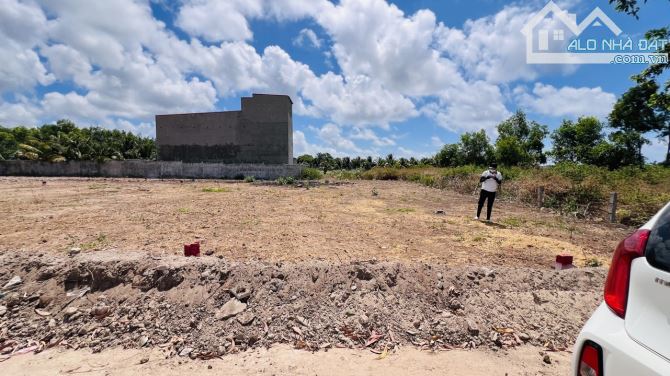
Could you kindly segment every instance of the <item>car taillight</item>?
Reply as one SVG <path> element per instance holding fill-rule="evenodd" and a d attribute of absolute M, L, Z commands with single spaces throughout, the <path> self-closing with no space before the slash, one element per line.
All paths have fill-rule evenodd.
<path fill-rule="evenodd" d="M 581 351 L 579 363 L 579 376 L 602 376 L 602 351 L 600 346 L 590 341 L 586 341 Z"/>
<path fill-rule="evenodd" d="M 644 252 L 650 232 L 649 230 L 638 230 L 618 244 L 614 254 L 605 285 L 605 289 L 604 298 L 606 303 L 614 313 L 623 318 L 625 317 L 626 307 L 629 285 L 631 264 L 633 259 L 643 256 Z"/>

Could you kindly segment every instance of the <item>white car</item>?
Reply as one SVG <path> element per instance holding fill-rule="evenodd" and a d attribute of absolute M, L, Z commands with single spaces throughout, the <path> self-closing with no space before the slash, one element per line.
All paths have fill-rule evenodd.
<path fill-rule="evenodd" d="M 604 301 L 597 309 L 585 325 L 580 334 L 575 345 L 573 359 L 573 374 L 583 376 L 617 376 L 670 375 L 670 202 L 647 223 L 620 243 L 615 250 L 605 285 Z"/>

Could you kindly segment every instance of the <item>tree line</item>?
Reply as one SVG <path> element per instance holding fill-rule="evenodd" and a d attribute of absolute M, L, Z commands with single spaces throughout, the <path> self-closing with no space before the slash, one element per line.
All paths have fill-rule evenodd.
<path fill-rule="evenodd" d="M 555 162 L 572 162 L 606 167 L 614 169 L 624 166 L 645 164 L 640 148 L 647 142 L 641 133 L 627 126 L 620 126 L 606 135 L 604 124 L 594 117 L 582 117 L 575 121 L 566 120 L 550 134 L 547 127 L 527 118 L 525 112 L 518 111 L 497 126 L 498 138 L 493 144 L 484 131 L 462 133 L 459 142 L 445 145 L 434 156 L 425 158 L 397 158 L 390 154 L 385 157 L 334 157 L 327 153 L 319 153 L 315 156 L 305 155 L 299 156 L 296 162 L 326 171 L 340 169 L 370 169 L 374 167 L 407 167 L 419 165 L 441 167 L 451 167 L 465 165 L 484 165 L 492 161 L 509 166 L 532 166 L 546 163 L 549 157 Z M 11 159 L 38 160 L 56 162 L 70 160 L 96 160 L 155 159 L 157 154 L 156 144 L 152 138 L 138 136 L 128 132 L 97 127 L 79 128 L 70 120 L 60 120 L 55 124 L 48 124 L 35 128 L 18 127 L 12 128 L 0 127 L 0 160 Z M 553 140 L 552 150 L 544 151 L 546 136 Z M 610 118 L 616 118 L 616 106 Z"/>
<path fill-rule="evenodd" d="M 69 160 L 96 160 L 155 159 L 157 154 L 155 142 L 152 138 L 138 136 L 126 131 L 104 129 L 99 127 L 79 128 L 72 122 L 68 120 L 60 120 L 55 124 L 48 124 L 35 128 L 20 127 L 10 128 L 0 127 L 0 160 L 12 159 L 35 160 L 57 162 Z"/>
<path fill-rule="evenodd" d="M 367 158 L 334 157 L 327 153 L 319 153 L 315 156 L 305 155 L 298 157 L 298 163 L 326 171 L 338 169 L 370 169 L 374 167 L 407 167 L 421 165 L 439 167 L 454 167 L 466 165 L 485 165 L 493 161 L 506 166 L 534 166 L 547 163 L 549 157 L 554 163 L 569 162 L 606 167 L 610 169 L 617 169 L 624 166 L 641 166 L 645 163 L 641 148 L 647 141 L 640 132 L 623 127 L 613 129 L 607 134 L 605 125 L 595 117 L 585 116 L 574 121 L 565 119 L 560 126 L 550 133 L 547 127 L 527 118 L 523 111 L 518 111 L 497 126 L 498 138 L 493 144 L 484 130 L 462 134 L 459 142 L 444 145 L 433 157 L 419 159 L 413 158 L 395 158 L 392 153 L 385 157 Z M 551 150 L 545 151 L 545 140 L 548 135 L 553 143 Z"/>

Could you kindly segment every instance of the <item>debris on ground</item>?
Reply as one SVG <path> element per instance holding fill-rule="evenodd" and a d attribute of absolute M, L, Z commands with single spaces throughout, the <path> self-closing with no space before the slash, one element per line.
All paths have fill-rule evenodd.
<path fill-rule="evenodd" d="M 234 316 L 242 312 L 246 309 L 247 305 L 245 303 L 241 302 L 236 298 L 232 298 L 226 302 L 216 314 L 215 316 L 217 319 L 224 320 Z"/>
<path fill-rule="evenodd" d="M 3 287 L 4 290 L 12 289 L 22 283 L 22 281 L 21 277 L 17 275 L 17 276 L 12 277 Z"/>
<path fill-rule="evenodd" d="M 466 348 L 508 349 L 527 343 L 555 351 L 570 348 L 584 321 L 600 302 L 600 289 L 606 274 L 606 268 L 573 269 L 562 271 L 502 267 L 455 267 L 436 263 L 375 261 L 342 263 L 316 261 L 295 263 L 231 262 L 214 257 L 197 259 L 171 256 L 156 259 L 138 254 L 113 255 L 92 252 L 74 258 L 50 254 L 30 255 L 0 254 L 0 275 L 22 275 L 20 284 L 11 283 L 12 289 L 0 297 L 0 352 L 5 355 L 26 351 L 38 352 L 48 347 L 88 348 L 95 352 L 116 346 L 129 348 L 158 347 L 169 357 L 176 356 L 204 359 L 278 343 L 312 351 L 334 347 L 366 348 L 383 358 L 399 345 L 431 350 Z"/>

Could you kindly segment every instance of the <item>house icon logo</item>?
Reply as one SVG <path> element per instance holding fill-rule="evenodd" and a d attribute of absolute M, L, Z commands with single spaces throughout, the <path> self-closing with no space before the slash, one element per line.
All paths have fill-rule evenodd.
<path fill-rule="evenodd" d="M 585 18 L 578 24 L 576 15 L 560 8 L 553 1 L 549 1 L 543 9 L 529 19 L 521 31 L 526 36 L 526 61 L 530 64 L 585 64 L 636 63 L 657 63 L 667 59 L 667 54 L 654 53 L 636 50 L 641 43 L 635 43 L 629 38 L 625 40 L 621 39 L 622 31 L 598 6 Z M 584 31 L 595 28 L 605 37 L 582 39 Z M 618 60 L 645 60 L 643 61 L 616 61 Z"/>

